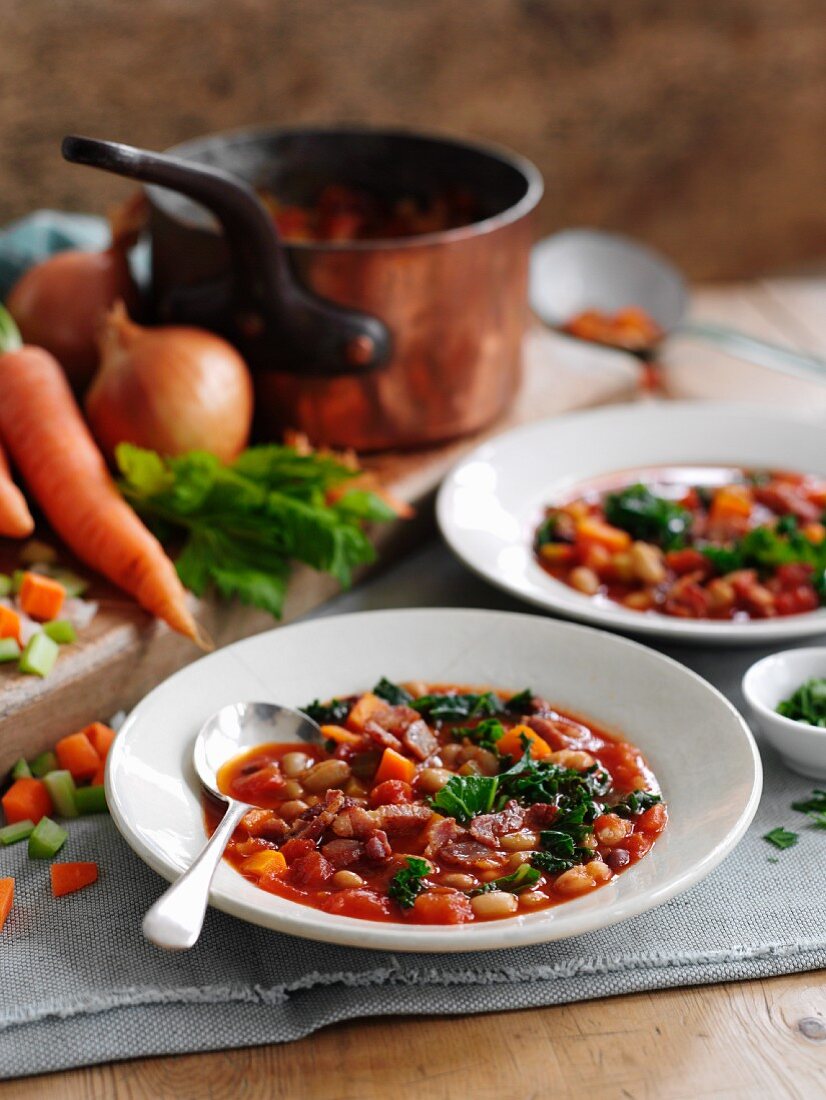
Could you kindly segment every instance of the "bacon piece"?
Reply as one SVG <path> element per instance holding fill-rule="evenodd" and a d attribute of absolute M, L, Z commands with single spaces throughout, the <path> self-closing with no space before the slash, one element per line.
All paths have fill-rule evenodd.
<path fill-rule="evenodd" d="M 334 875 L 334 869 L 332 865 L 320 852 L 314 850 L 294 861 L 290 866 L 288 874 L 291 882 L 298 886 L 311 887 L 321 887 Z"/>
<path fill-rule="evenodd" d="M 364 856 L 376 862 L 387 862 L 392 854 L 392 850 L 389 841 L 385 832 L 377 829 L 364 845 Z"/>
<path fill-rule="evenodd" d="M 410 723 L 401 735 L 403 744 L 413 756 L 422 761 L 436 753 L 439 747 L 439 742 L 425 722 L 419 718 Z"/>
<path fill-rule="evenodd" d="M 323 845 L 321 851 L 325 858 L 336 868 L 344 868 L 357 861 L 363 853 L 363 846 L 359 841 L 345 838 L 336 838 Z"/>
<path fill-rule="evenodd" d="M 514 832 L 523 827 L 527 811 L 514 800 L 510 800 L 500 812 L 476 816 L 471 822 L 469 828 L 470 835 L 476 840 L 490 848 L 497 848 L 499 838 L 506 834 Z"/>
<path fill-rule="evenodd" d="M 572 747 L 578 743 L 577 729 L 559 719 L 540 716 L 529 716 L 524 723 L 535 732 L 555 751 Z"/>
<path fill-rule="evenodd" d="M 364 731 L 368 736 L 372 742 L 377 744 L 383 748 L 392 748 L 396 751 L 400 752 L 403 746 L 400 740 L 383 726 L 372 720 L 370 720 L 366 723 Z"/>
<path fill-rule="evenodd" d="M 426 857 L 464 867 L 471 867 L 481 870 L 494 869 L 502 865 L 507 858 L 507 853 L 493 853 L 487 846 L 472 838 L 469 833 L 452 819 L 447 818 L 439 821 L 429 829 L 428 844 L 425 850 Z"/>
<path fill-rule="evenodd" d="M 277 843 L 283 840 L 289 835 L 290 829 L 287 823 L 272 810 L 260 809 L 253 809 L 244 816 L 241 824 L 250 837 L 259 837 Z"/>
<path fill-rule="evenodd" d="M 370 836 L 377 826 L 375 814 L 359 806 L 349 806 L 339 813 L 332 823 L 332 831 L 336 836 L 347 838 L 365 839 Z"/>
<path fill-rule="evenodd" d="M 525 820 L 525 825 L 531 828 L 544 828 L 550 825 L 556 816 L 558 811 L 555 805 L 548 803 L 536 803 L 528 808 Z"/>
<path fill-rule="evenodd" d="M 379 827 L 390 833 L 409 831 L 423 827 L 432 818 L 432 812 L 428 806 L 419 803 L 411 804 L 386 804 L 381 806 L 374 812 Z"/>
<path fill-rule="evenodd" d="M 312 806 L 293 822 L 291 829 L 291 837 L 316 841 L 334 821 L 341 810 L 347 807 L 351 800 L 346 797 L 340 789 L 330 789 L 325 794 L 324 801 Z"/>

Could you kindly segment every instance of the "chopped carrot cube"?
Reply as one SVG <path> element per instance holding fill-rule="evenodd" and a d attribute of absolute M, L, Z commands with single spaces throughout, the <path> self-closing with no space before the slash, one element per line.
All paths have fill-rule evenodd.
<path fill-rule="evenodd" d="M 497 750 L 500 754 L 515 757 L 521 757 L 525 751 L 522 742 L 523 737 L 527 740 L 531 757 L 537 759 L 549 756 L 552 751 L 547 742 L 529 726 L 520 724 L 507 731 L 504 736 L 498 739 L 496 743 Z"/>
<path fill-rule="evenodd" d="M 387 780 L 400 780 L 404 782 L 411 783 L 415 775 L 416 769 L 415 763 L 402 755 L 392 748 L 386 747 L 384 751 L 374 778 L 374 786 Z"/>
<path fill-rule="evenodd" d="M 321 732 L 324 738 L 335 741 L 340 744 L 362 744 L 364 740 L 363 735 L 348 730 L 341 726 L 335 725 L 321 725 Z"/>
<path fill-rule="evenodd" d="M 98 755 L 101 761 L 105 761 L 108 755 L 109 750 L 116 736 L 115 731 L 103 723 L 99 722 L 94 722 L 88 726 L 82 731 L 91 743 Z"/>
<path fill-rule="evenodd" d="M 77 891 L 97 881 L 99 872 L 98 864 L 94 862 L 73 862 L 71 863 L 52 863 L 50 869 L 52 893 L 54 897 L 60 897 Z"/>
<path fill-rule="evenodd" d="M 362 732 L 367 722 L 386 711 L 388 707 L 387 703 L 375 694 L 368 692 L 361 696 L 353 707 L 347 719 L 347 724 L 350 729 L 356 732 Z"/>
<path fill-rule="evenodd" d="M 734 517 L 743 517 L 748 518 L 752 513 L 753 501 L 750 490 L 746 486 L 732 485 L 722 487 L 715 491 L 711 505 L 710 514 L 713 519 L 721 520 Z"/>
<path fill-rule="evenodd" d="M 11 910 L 13 904 L 15 881 L 12 877 L 0 878 L 0 929 L 1 931 Z"/>
<path fill-rule="evenodd" d="M 260 875 L 265 873 L 277 875 L 283 874 L 287 866 L 286 860 L 282 853 L 271 849 L 259 851 L 245 859 L 241 865 L 241 870 L 245 872 Z"/>
<path fill-rule="evenodd" d="M 53 806 L 47 787 L 40 779 L 24 777 L 15 781 L 0 800 L 8 825 L 21 821 L 30 820 L 36 824 L 44 817 L 52 814 Z"/>
<path fill-rule="evenodd" d="M 20 618 L 17 612 L 0 604 L 0 638 L 14 638 L 22 646 L 22 641 L 20 632 L 21 624 Z"/>
<path fill-rule="evenodd" d="M 64 586 L 52 578 L 28 571 L 24 573 L 19 596 L 20 607 L 31 618 L 40 621 L 47 621 L 57 618 L 63 606 L 66 593 Z"/>
<path fill-rule="evenodd" d="M 75 781 L 81 781 L 92 778 L 98 771 L 101 765 L 101 759 L 84 730 L 63 738 L 56 743 L 55 750 L 61 768 L 68 770 Z"/>
<path fill-rule="evenodd" d="M 560 543 L 546 543 L 539 548 L 539 555 L 542 560 L 551 565 L 560 565 L 570 563 L 576 555 L 576 551 L 574 547 L 568 544 Z"/>
<path fill-rule="evenodd" d="M 631 544 L 631 536 L 625 531 L 592 516 L 587 516 L 577 522 L 576 529 L 577 541 L 583 543 L 595 543 L 604 547 L 612 552 L 620 552 L 629 548 Z"/>
<path fill-rule="evenodd" d="M 809 541 L 819 545 L 826 540 L 826 526 L 818 522 L 811 522 L 806 524 L 802 527 L 801 532 Z"/>

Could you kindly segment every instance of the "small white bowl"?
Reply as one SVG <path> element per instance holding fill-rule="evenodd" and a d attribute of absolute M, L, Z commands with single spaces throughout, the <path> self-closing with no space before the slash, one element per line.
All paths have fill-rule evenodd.
<path fill-rule="evenodd" d="M 826 646 L 785 650 L 769 656 L 753 664 L 746 673 L 742 682 L 742 691 L 752 717 L 766 738 L 778 752 L 786 765 L 796 773 L 819 780 L 826 779 L 826 730 L 787 718 L 777 713 L 776 709 L 779 703 L 788 698 L 808 679 L 826 677 Z"/>

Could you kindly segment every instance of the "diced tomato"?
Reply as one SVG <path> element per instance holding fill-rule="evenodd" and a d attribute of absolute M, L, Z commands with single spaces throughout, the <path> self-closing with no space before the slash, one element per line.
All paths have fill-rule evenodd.
<path fill-rule="evenodd" d="M 418 895 L 413 905 L 412 916 L 417 922 L 427 924 L 459 924 L 469 921 L 472 917 L 472 908 L 469 900 L 464 894 L 450 890 L 439 891 L 431 890 Z"/>
<path fill-rule="evenodd" d="M 793 563 L 778 566 L 775 572 L 775 577 L 781 588 L 793 589 L 810 581 L 812 573 L 812 567 L 806 564 L 800 563 Z"/>
<path fill-rule="evenodd" d="M 776 612 L 779 616 L 798 614 L 815 610 L 820 606 L 820 600 L 814 588 L 809 584 L 802 584 L 791 590 L 779 592 L 775 597 L 774 603 Z"/>
<path fill-rule="evenodd" d="M 636 824 L 637 829 L 650 834 L 657 834 L 663 830 L 667 820 L 667 812 L 665 807 L 661 802 L 652 806 L 647 810 L 637 819 Z"/>
<path fill-rule="evenodd" d="M 254 804 L 261 803 L 280 798 L 285 780 L 276 761 L 270 761 L 259 769 L 247 775 L 239 775 L 233 780 L 232 793 L 238 799 Z"/>
<path fill-rule="evenodd" d="M 676 617 L 689 618 L 705 618 L 709 615 L 711 602 L 708 592 L 699 583 L 691 581 L 687 576 L 675 583 L 665 600 L 664 609 L 667 613 Z"/>
<path fill-rule="evenodd" d="M 389 899 L 380 896 L 372 890 L 364 888 L 344 889 L 334 894 L 324 902 L 323 907 L 325 911 L 346 916 L 368 919 L 379 919 L 390 916 L 391 908 Z"/>
<path fill-rule="evenodd" d="M 412 788 L 409 783 L 399 780 L 387 780 L 374 787 L 370 794 L 370 804 L 373 808 L 384 805 L 397 805 L 412 802 L 414 797 Z"/>
<path fill-rule="evenodd" d="M 336 871 L 332 865 L 320 852 L 313 850 L 290 863 L 289 872 L 290 881 L 295 885 L 307 888 L 316 888 L 323 887 Z"/>
<path fill-rule="evenodd" d="M 314 850 L 315 846 L 313 842 L 309 840 L 295 839 L 289 839 L 279 848 L 289 864 L 301 858 Z"/>
<path fill-rule="evenodd" d="M 623 843 L 624 848 L 630 853 L 633 858 L 640 858 L 648 852 L 654 843 L 654 839 L 648 834 L 644 832 L 635 832 L 632 836 L 628 837 Z"/>
<path fill-rule="evenodd" d="M 682 575 L 698 571 L 709 572 L 710 562 L 700 551 L 690 548 L 670 551 L 665 555 L 666 565 L 678 575 Z"/>

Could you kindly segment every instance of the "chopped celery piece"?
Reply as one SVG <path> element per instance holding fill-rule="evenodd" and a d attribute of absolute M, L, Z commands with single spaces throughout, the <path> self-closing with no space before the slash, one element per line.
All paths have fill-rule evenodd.
<path fill-rule="evenodd" d="M 11 592 L 12 588 L 12 579 L 9 575 L 0 573 L 0 597 L 8 596 Z"/>
<path fill-rule="evenodd" d="M 33 821 L 27 819 L 0 828 L 0 844 L 7 846 L 14 844 L 29 837 L 35 828 Z"/>
<path fill-rule="evenodd" d="M 11 771 L 11 777 L 13 781 L 21 778 L 32 778 L 32 772 L 26 760 L 21 757 L 15 764 Z"/>
<path fill-rule="evenodd" d="M 8 637 L 0 638 L 0 663 L 6 663 L 18 659 L 22 653 L 19 645 L 15 638 Z"/>
<path fill-rule="evenodd" d="M 28 840 L 28 854 L 31 859 L 50 859 L 61 849 L 67 838 L 68 833 L 49 817 L 43 817 L 35 827 Z"/>
<path fill-rule="evenodd" d="M 30 764 L 31 772 L 34 777 L 41 778 L 52 771 L 57 770 L 58 766 L 57 758 L 54 752 L 50 751 L 46 751 L 37 756 Z"/>
<path fill-rule="evenodd" d="M 65 818 L 78 817 L 79 808 L 76 803 L 76 790 L 73 778 L 68 770 L 56 770 L 50 772 L 43 777 L 43 781 L 47 788 L 55 809 L 58 815 Z"/>
<path fill-rule="evenodd" d="M 13 571 L 11 578 L 11 593 L 15 595 L 19 593 L 22 586 L 23 578 L 26 571 L 18 569 Z"/>
<path fill-rule="evenodd" d="M 53 641 L 61 645 L 66 644 L 70 644 L 76 641 L 77 635 L 74 626 L 67 620 L 55 620 L 43 624 L 43 632 Z"/>
<path fill-rule="evenodd" d="M 26 646 L 20 658 L 19 668 L 21 672 L 46 677 L 52 670 L 59 654 L 59 645 L 42 632 L 33 635 Z"/>
<path fill-rule="evenodd" d="M 109 811 L 106 802 L 104 788 L 101 784 L 97 786 L 82 787 L 76 788 L 75 797 L 76 806 L 80 814 L 105 813 Z"/>

